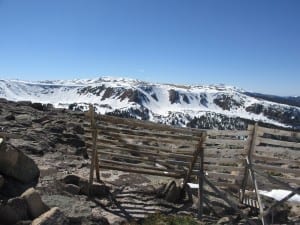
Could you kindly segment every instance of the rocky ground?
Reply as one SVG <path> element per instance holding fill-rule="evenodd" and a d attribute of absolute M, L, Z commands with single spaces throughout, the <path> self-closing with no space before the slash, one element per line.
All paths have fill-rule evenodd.
<path fill-rule="evenodd" d="M 125 224 L 129 221 L 134 220 L 140 221 L 150 214 L 161 213 L 190 215 L 196 218 L 197 212 L 197 201 L 195 195 L 191 197 L 193 201 L 186 196 L 183 200 L 177 201 L 179 194 L 179 185 L 165 178 L 132 174 L 116 171 L 101 171 L 101 178 L 102 182 L 93 184 L 93 197 L 89 198 L 87 184 L 90 163 L 85 145 L 83 123 L 86 119 L 84 113 L 71 111 L 63 109 L 55 109 L 50 105 L 43 105 L 38 103 L 24 102 L 12 102 L 4 99 L 0 99 L 0 204 L 0 224 L 114 224 Z M 202 223 L 209 224 L 217 223 L 222 224 L 242 224 L 246 221 L 241 218 L 229 207 L 220 201 L 213 199 L 215 207 L 214 211 L 206 207 L 204 208 L 206 215 Z M 300 209 L 293 205 L 293 210 L 289 210 L 283 219 L 287 220 L 288 216 L 296 217 Z M 252 213 L 249 208 L 241 208 L 248 216 Z M 259 222 L 257 218 L 253 213 L 254 221 Z"/>

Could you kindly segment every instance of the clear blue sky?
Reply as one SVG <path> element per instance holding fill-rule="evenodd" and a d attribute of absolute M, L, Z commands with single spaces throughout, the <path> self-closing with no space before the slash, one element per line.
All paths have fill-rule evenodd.
<path fill-rule="evenodd" d="M 272 94 L 289 95 L 300 95 L 300 0 L 294 0 L 103 0 L 0 0 L 0 78 L 14 78 L 30 80 L 53 79 L 90 78 L 101 76 L 115 76 L 136 78 L 147 81 L 192 84 L 208 84 L 223 83 L 254 91 Z"/>

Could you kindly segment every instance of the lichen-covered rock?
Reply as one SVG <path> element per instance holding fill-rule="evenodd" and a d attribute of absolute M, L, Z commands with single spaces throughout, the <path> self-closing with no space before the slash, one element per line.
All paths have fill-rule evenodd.
<path fill-rule="evenodd" d="M 30 188 L 21 195 L 26 201 L 28 206 L 28 210 L 31 218 L 33 219 L 36 218 L 48 210 L 49 208 L 42 200 L 39 194 L 34 188 Z"/>
<path fill-rule="evenodd" d="M 2 140 L 0 144 L 0 173 L 6 176 L 11 177 L 21 182 L 25 183 L 29 183 L 37 180 L 39 176 L 39 170 L 37 166 L 34 161 L 19 150 L 10 146 L 6 145 L 3 140 Z"/>

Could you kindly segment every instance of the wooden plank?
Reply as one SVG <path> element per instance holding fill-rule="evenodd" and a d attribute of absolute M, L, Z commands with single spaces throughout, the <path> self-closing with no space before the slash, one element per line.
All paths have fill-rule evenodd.
<path fill-rule="evenodd" d="M 98 115 L 97 118 L 99 118 L 101 122 L 102 121 L 108 122 L 113 124 L 116 125 L 126 125 L 130 127 L 139 127 L 147 129 L 151 129 L 163 131 L 167 131 L 177 133 L 182 133 L 191 134 L 191 133 L 195 134 L 199 136 L 201 135 L 202 131 L 198 129 L 186 128 L 176 128 L 168 125 L 155 123 L 154 122 L 137 120 L 138 119 L 133 119 L 121 118 L 113 116 L 103 115 Z"/>
<path fill-rule="evenodd" d="M 300 150 L 300 143 L 296 142 L 292 142 L 276 140 L 271 139 L 267 138 L 259 137 L 257 138 L 258 142 L 258 143 L 262 143 L 272 145 L 284 147 L 299 148 Z"/>
<path fill-rule="evenodd" d="M 138 157 L 126 154 L 126 155 L 109 151 L 101 151 L 100 149 L 99 154 L 104 155 L 115 157 L 122 160 L 122 159 L 133 160 L 146 163 L 153 163 L 151 164 L 157 163 L 170 168 L 182 167 L 186 167 L 190 165 L 190 161 L 183 161 L 173 160 L 169 158 L 171 157 L 163 157 L 167 160 L 161 160 L 161 157 L 151 157 L 151 158 L 143 156 Z M 209 164 L 209 165 L 205 164 L 204 168 L 208 171 L 214 170 L 215 171 L 229 171 L 227 172 L 237 171 L 241 172 L 243 171 L 243 167 L 234 166 L 228 165 L 220 165 L 212 164 L 214 165 Z M 199 163 L 195 163 L 193 168 L 198 169 L 199 167 Z M 227 161 L 225 160 L 225 162 L 229 162 Z"/>
<path fill-rule="evenodd" d="M 204 157 L 204 163 L 213 163 L 221 165 L 224 164 L 243 164 L 244 159 L 243 157 L 239 158 L 218 158 L 220 157 L 216 155 L 215 157 L 206 157 L 206 154 Z"/>
<path fill-rule="evenodd" d="M 145 145 L 133 144 L 116 142 L 115 140 L 111 140 L 104 138 L 100 140 L 97 142 L 100 143 L 101 141 L 101 145 L 99 144 L 98 143 L 99 148 L 102 145 L 107 147 L 108 148 L 110 148 L 110 146 L 114 147 L 115 146 L 127 148 L 134 150 L 138 150 L 143 151 L 148 150 L 152 152 L 167 153 L 177 153 L 177 149 L 169 147 L 168 148 L 164 147 L 160 147 Z M 188 152 L 184 154 L 182 153 L 184 152 L 179 152 L 178 155 L 185 155 L 188 157 L 192 157 L 192 151 L 191 154 Z M 87 146 L 91 146 L 91 142 L 89 141 L 86 142 Z M 89 140 L 90 138 L 88 137 L 87 139 Z"/>
<path fill-rule="evenodd" d="M 239 182 L 233 183 L 232 180 L 223 181 L 210 179 L 210 182 L 214 184 L 216 184 L 214 185 L 220 188 L 227 189 L 227 191 L 229 187 L 231 189 L 239 190 L 240 186 Z"/>
<path fill-rule="evenodd" d="M 119 166 L 115 165 L 103 164 L 105 163 L 101 164 L 100 163 L 100 168 L 114 170 L 122 171 L 127 172 L 137 173 L 141 174 L 145 174 L 159 176 L 169 177 L 176 178 L 180 178 L 182 177 L 178 174 L 171 172 L 171 173 L 156 171 L 149 170 L 143 169 L 139 169 L 132 167 L 133 168 Z"/>
<path fill-rule="evenodd" d="M 245 152 L 244 148 L 222 148 L 221 146 L 221 148 L 213 146 L 205 146 L 205 155 L 212 154 L 220 153 L 224 152 L 224 153 L 228 152 L 233 153 L 241 154 Z"/>
<path fill-rule="evenodd" d="M 103 148 L 112 149 L 119 148 L 119 150 L 130 151 L 143 154 L 146 152 L 150 152 L 152 154 L 164 154 L 169 156 L 171 155 L 175 157 L 187 158 L 190 159 L 193 157 L 191 154 L 187 154 L 177 153 L 176 149 L 168 149 L 161 147 L 162 148 L 158 147 L 145 145 L 139 145 L 123 143 L 117 143 L 113 142 L 113 145 L 110 140 L 105 140 L 104 143 L 98 144 L 97 145 L 98 148 L 103 149 Z M 88 146 L 92 146 L 90 142 L 86 142 L 87 147 Z"/>
<path fill-rule="evenodd" d="M 271 146 L 256 146 L 254 155 L 262 154 L 266 154 L 272 156 L 274 154 L 280 154 L 281 156 L 281 157 L 290 155 L 291 156 L 295 158 L 300 157 L 300 152 L 299 150 L 295 150 L 290 148 L 279 147 Z"/>
<path fill-rule="evenodd" d="M 260 134 L 266 133 L 268 134 L 282 136 L 293 137 L 300 138 L 300 132 L 292 131 L 288 131 L 284 130 L 276 129 L 261 127 L 260 128 Z"/>
<path fill-rule="evenodd" d="M 289 173 L 297 175 L 295 176 L 300 176 L 300 169 L 295 169 L 279 167 L 280 166 L 274 166 L 263 164 L 254 163 L 253 166 L 258 169 L 264 170 L 269 172 L 280 173 Z"/>
<path fill-rule="evenodd" d="M 224 173 L 215 172 L 205 171 L 207 172 L 206 176 L 208 179 L 212 178 L 224 180 L 228 179 L 233 180 L 241 181 L 243 178 L 243 176 L 241 175 L 236 176 L 238 175 L 236 175 Z"/>
<path fill-rule="evenodd" d="M 176 139 L 191 140 L 198 141 L 200 137 L 201 136 L 190 135 L 177 133 L 177 134 L 164 133 L 160 132 L 155 132 L 144 130 L 146 129 L 140 130 L 136 130 L 123 128 L 112 126 L 106 126 L 101 124 L 97 124 L 97 129 L 104 130 L 108 132 L 119 133 L 130 134 L 138 136 L 150 136 L 169 139 L 173 138 Z"/>
<path fill-rule="evenodd" d="M 247 130 L 250 131 L 252 131 L 253 132 L 255 125 L 251 124 L 248 124 Z"/>
<path fill-rule="evenodd" d="M 254 154 L 253 156 L 253 160 L 255 160 L 254 163 L 257 159 L 257 161 L 262 161 L 266 163 L 267 164 L 288 164 L 286 165 L 290 164 L 300 166 L 300 161 L 298 160 L 283 159 L 281 158 L 271 157 L 268 155 L 262 155 Z"/>
<path fill-rule="evenodd" d="M 163 173 L 175 173 L 180 175 L 181 176 L 185 174 L 186 173 L 182 170 L 169 169 L 156 167 L 152 165 L 146 165 L 134 163 L 123 162 L 119 161 L 103 159 L 100 159 L 100 162 L 106 164 L 116 165 L 118 166 L 129 167 L 129 168 L 133 167 L 136 169 L 145 169 L 153 171 L 159 171 Z"/>
<path fill-rule="evenodd" d="M 127 148 L 115 146 L 105 145 L 107 144 L 103 144 L 101 145 L 97 145 L 97 148 L 104 150 L 110 151 L 111 150 L 115 150 L 125 152 L 135 153 L 146 156 L 154 156 L 164 158 L 176 158 L 180 159 L 191 160 L 192 158 L 192 156 L 184 155 L 173 153 L 168 153 L 156 151 L 138 150 Z"/>
<path fill-rule="evenodd" d="M 102 130 L 98 132 L 100 136 L 101 135 L 107 135 L 115 138 L 120 140 L 133 139 L 141 141 L 145 140 L 146 141 L 151 141 L 163 143 L 179 144 L 188 143 L 193 144 L 197 144 L 197 140 L 179 139 L 165 138 L 153 136 L 139 136 L 131 134 L 126 134 L 114 132 L 110 132 L 103 130 Z"/>
<path fill-rule="evenodd" d="M 251 131 L 247 130 L 206 130 L 207 134 L 209 137 L 214 136 L 242 136 L 240 137 L 245 136 L 249 136 L 253 133 Z"/>
<path fill-rule="evenodd" d="M 244 170 L 244 168 L 242 167 L 233 166 L 229 166 L 213 165 L 209 165 L 205 164 L 204 166 L 205 170 L 210 171 L 221 171 L 234 172 L 232 171 L 239 172 L 243 172 Z"/>
<path fill-rule="evenodd" d="M 245 196 L 245 198 L 243 200 L 243 204 L 244 204 L 253 208 L 259 209 L 259 206 L 258 201 L 248 197 L 249 196 Z"/>
<path fill-rule="evenodd" d="M 286 183 L 293 183 L 299 185 L 300 185 L 300 177 L 291 178 L 283 177 L 281 178 L 280 176 L 280 180 L 284 181 Z"/>
<path fill-rule="evenodd" d="M 244 147 L 245 144 L 249 143 L 249 141 L 241 140 L 222 139 L 210 139 L 208 138 L 205 143 L 206 144 L 221 146 L 237 146 Z"/>
<path fill-rule="evenodd" d="M 132 160 L 137 161 L 141 163 L 149 163 L 153 165 L 153 164 L 157 163 L 168 168 L 172 168 L 175 169 L 179 167 L 188 166 L 188 162 L 177 161 L 169 160 L 167 157 L 166 160 L 161 160 L 161 158 L 156 158 L 150 157 L 152 158 L 146 157 L 138 157 L 126 154 L 126 155 L 118 153 L 105 151 L 99 151 L 99 154 L 102 156 L 106 156 L 115 157 L 121 160 Z"/>

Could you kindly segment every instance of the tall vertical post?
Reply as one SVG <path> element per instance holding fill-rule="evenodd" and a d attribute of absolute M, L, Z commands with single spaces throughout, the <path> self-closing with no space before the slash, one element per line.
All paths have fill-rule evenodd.
<path fill-rule="evenodd" d="M 203 144 L 205 140 L 207 134 L 203 133 L 200 140 L 198 146 L 199 150 L 199 154 L 198 157 L 200 157 L 200 165 L 198 177 L 198 185 L 199 183 L 198 194 L 199 203 L 198 212 L 198 218 L 201 219 L 202 219 L 203 213 L 203 208 L 204 200 L 203 196 L 204 184 L 204 149 Z"/>
<path fill-rule="evenodd" d="M 96 167 L 96 171 L 97 181 L 98 179 L 100 180 L 99 172 L 98 157 L 96 147 L 97 135 L 97 131 L 95 121 L 94 109 L 93 105 L 90 104 L 89 107 L 89 113 L 91 126 L 92 138 L 92 154 L 90 170 L 89 179 L 89 196 L 91 196 L 93 180 L 94 176 L 94 171 Z"/>
<path fill-rule="evenodd" d="M 202 145 L 199 153 L 200 161 L 199 176 L 198 174 L 199 179 L 199 183 L 198 196 L 199 200 L 198 217 L 200 219 L 202 219 L 203 213 L 203 201 L 204 203 L 203 194 L 203 188 L 204 182 L 203 184 L 204 178 L 204 150 Z"/>

